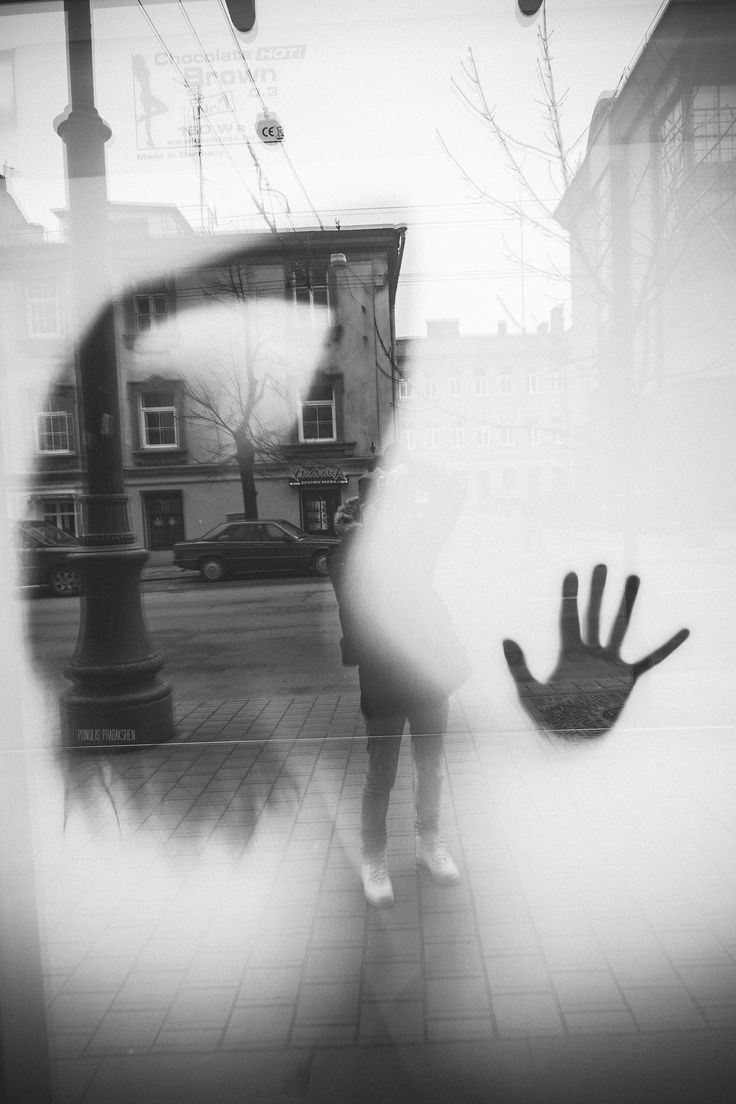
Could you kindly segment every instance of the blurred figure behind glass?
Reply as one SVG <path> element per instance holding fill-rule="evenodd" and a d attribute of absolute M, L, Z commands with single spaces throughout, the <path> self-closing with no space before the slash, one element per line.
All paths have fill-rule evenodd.
<path fill-rule="evenodd" d="M 394 445 L 376 469 L 359 481 L 359 498 L 350 500 L 336 512 L 335 527 L 343 542 L 330 553 L 329 570 L 340 608 L 343 664 L 358 667 L 362 711 L 366 719 L 369 761 L 362 802 L 362 879 L 367 901 L 378 907 L 393 904 L 393 891 L 386 867 L 386 817 L 397 768 L 402 736 L 407 722 L 411 734 L 415 781 L 415 822 L 417 859 L 437 881 L 448 884 L 458 881 L 460 874 L 438 835 L 444 740 L 448 717 L 449 697 L 470 675 L 469 661 L 456 635 L 447 608 L 433 585 L 437 558 L 462 506 L 462 489 L 439 469 L 410 464 L 405 454 Z"/>

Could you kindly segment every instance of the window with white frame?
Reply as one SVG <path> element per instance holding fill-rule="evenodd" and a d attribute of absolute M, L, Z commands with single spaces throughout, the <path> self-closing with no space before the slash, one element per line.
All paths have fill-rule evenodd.
<path fill-rule="evenodd" d="M 154 332 L 162 328 L 169 319 L 169 298 L 165 289 L 161 287 L 154 288 L 139 285 L 135 291 L 133 297 L 134 314 L 136 331 L 140 333 Z"/>
<path fill-rule="evenodd" d="M 502 492 L 506 494 L 513 493 L 516 487 L 516 473 L 515 469 L 508 468 L 502 470 Z"/>
<path fill-rule="evenodd" d="M 488 395 L 488 377 L 486 373 L 476 373 L 474 377 L 474 395 Z"/>
<path fill-rule="evenodd" d="M 407 450 L 416 450 L 416 432 L 414 428 L 406 428 L 404 432 L 404 439 Z"/>
<path fill-rule="evenodd" d="M 513 377 L 512 373 L 506 371 L 501 373 L 499 385 L 501 394 L 512 394 L 514 389 L 513 386 Z"/>
<path fill-rule="evenodd" d="M 465 444 L 465 432 L 463 427 L 459 426 L 453 426 L 450 430 L 450 443 L 452 448 L 464 448 Z"/>
<path fill-rule="evenodd" d="M 696 162 L 726 163 L 736 160 L 736 84 L 703 86 L 694 90 L 692 102 L 692 118 L 693 150 Z"/>
<path fill-rule="evenodd" d="M 26 312 L 28 332 L 29 336 L 35 338 L 55 338 L 62 335 L 62 316 L 59 285 L 54 281 L 38 280 L 29 282 L 26 288 Z"/>
<path fill-rule="evenodd" d="M 427 430 L 427 447 L 430 449 L 438 449 L 440 445 L 440 435 L 438 427 L 429 427 Z"/>
<path fill-rule="evenodd" d="M 425 382 L 425 396 L 430 399 L 435 399 L 439 398 L 439 384 L 435 376 L 429 376 Z"/>
<path fill-rule="evenodd" d="M 529 394 L 537 394 L 539 390 L 539 382 L 537 372 L 528 372 L 526 378 L 526 389 Z"/>
<path fill-rule="evenodd" d="M 179 425 L 176 388 L 169 389 L 146 389 L 139 392 L 140 443 L 142 448 L 152 450 L 174 449 L 179 447 Z"/>
<path fill-rule="evenodd" d="M 76 452 L 76 443 L 73 411 L 56 408 L 56 404 L 52 402 L 47 408 L 36 415 L 36 439 L 38 452 L 45 455 L 68 455 Z"/>
<path fill-rule="evenodd" d="M 527 438 L 530 445 L 536 446 L 540 444 L 541 438 L 541 432 L 539 426 L 534 423 L 530 423 L 527 428 Z"/>
<path fill-rule="evenodd" d="M 399 378 L 398 391 L 398 396 L 400 400 L 408 400 L 411 396 L 411 383 L 409 379 L 405 377 Z"/>
<path fill-rule="evenodd" d="M 555 445 L 561 445 L 563 442 L 563 426 L 562 419 L 558 418 L 554 418 L 552 425 L 552 443 Z"/>
<path fill-rule="evenodd" d="M 74 498 L 65 498 L 43 499 L 41 505 L 42 516 L 44 521 L 51 523 L 71 534 L 76 536 L 78 531 L 76 506 Z"/>
<path fill-rule="evenodd" d="M 287 298 L 290 298 L 298 312 L 298 318 L 318 322 L 323 312 L 331 308 L 328 265 L 321 263 L 307 263 L 295 262 L 288 271 L 286 280 L 287 288 Z"/>
<path fill-rule="evenodd" d="M 552 371 L 549 376 L 549 388 L 551 393 L 559 393 L 562 389 L 562 377 L 560 371 Z"/>
<path fill-rule="evenodd" d="M 316 442 L 334 442 L 337 438 L 335 392 L 332 384 L 325 381 L 316 381 L 302 397 L 300 402 L 299 435 L 300 441 L 305 443 Z"/>
<path fill-rule="evenodd" d="M 489 427 L 479 427 L 476 432 L 476 444 L 478 447 L 485 448 L 490 446 L 491 433 Z"/>
<path fill-rule="evenodd" d="M 513 446 L 515 442 L 515 437 L 514 428 L 511 426 L 504 426 L 502 432 L 502 441 L 505 446 Z"/>
<path fill-rule="evenodd" d="M 449 395 L 454 397 L 461 396 L 463 392 L 462 381 L 462 377 L 456 374 L 450 377 L 448 383 L 448 389 Z"/>

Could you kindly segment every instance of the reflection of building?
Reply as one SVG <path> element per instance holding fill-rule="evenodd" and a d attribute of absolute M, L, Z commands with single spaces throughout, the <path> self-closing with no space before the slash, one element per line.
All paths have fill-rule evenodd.
<path fill-rule="evenodd" d="M 248 395 L 244 364 L 252 363 L 257 395 L 250 427 L 256 446 L 255 476 L 259 515 L 282 517 L 313 531 L 330 531 L 336 506 L 357 490 L 357 480 L 382 444 L 394 434 L 395 364 L 394 304 L 404 238 L 404 228 L 288 232 L 275 235 L 194 235 L 175 207 L 111 204 L 111 235 L 122 270 L 143 250 L 169 258 L 152 277 L 151 267 L 121 296 L 115 306 L 126 485 L 134 528 L 141 542 L 151 549 L 169 548 L 177 538 L 196 536 L 244 506 L 234 442 L 224 423 L 237 429 L 235 391 Z M 14 309 L 6 309 L 5 350 L 22 419 L 18 418 L 7 464 L 14 477 L 15 513 L 46 518 L 78 532 L 81 484 L 80 415 L 72 365 L 74 329 L 66 286 L 66 244 L 14 245 L 7 272 L 12 272 Z M 213 400 L 210 411 L 192 396 Z"/>
<path fill-rule="evenodd" d="M 565 500 L 570 489 L 571 472 L 570 407 L 574 400 L 574 380 L 571 375 L 561 307 L 553 311 L 550 326 L 544 325 L 534 334 L 508 334 L 502 323 L 497 334 L 460 335 L 457 320 L 435 320 L 427 322 L 427 336 L 399 341 L 400 436 L 404 444 L 430 461 L 440 458 L 454 470 L 466 472 L 470 507 L 478 509 L 536 509 L 542 500 L 552 508 Z"/>
<path fill-rule="evenodd" d="M 598 467 L 590 472 L 614 485 L 622 497 L 638 496 L 640 520 L 672 518 L 681 524 L 721 524 L 736 517 L 736 494 L 731 474 L 736 456 L 732 421 L 736 388 L 736 348 L 733 315 L 736 283 L 736 9 L 732 3 L 709 0 L 671 0 L 616 93 L 602 96 L 594 113 L 585 157 L 556 214 L 570 234 L 573 285 L 572 318 L 575 357 L 588 366 L 590 380 L 589 433 L 599 446 Z"/>

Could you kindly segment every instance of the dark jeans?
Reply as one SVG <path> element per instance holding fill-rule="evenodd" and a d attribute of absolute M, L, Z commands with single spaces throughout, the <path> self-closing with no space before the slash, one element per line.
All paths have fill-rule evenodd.
<path fill-rule="evenodd" d="M 444 699 L 410 713 L 387 717 L 373 717 L 367 719 L 368 770 L 363 792 L 361 833 L 364 856 L 378 855 L 384 851 L 387 839 L 386 819 L 391 793 L 395 780 L 403 731 L 408 720 L 412 740 L 411 747 L 415 773 L 415 830 L 422 834 L 436 833 L 439 820 L 444 740 L 448 716 L 448 700 Z"/>

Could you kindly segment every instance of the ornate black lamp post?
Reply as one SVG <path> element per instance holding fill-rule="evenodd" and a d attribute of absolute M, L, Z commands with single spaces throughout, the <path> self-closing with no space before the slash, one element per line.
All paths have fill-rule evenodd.
<path fill-rule="evenodd" d="M 75 684 L 62 695 L 60 706 L 64 742 L 71 746 L 126 745 L 165 741 L 173 735 L 172 689 L 158 676 L 165 660 L 152 646 L 145 627 L 141 606 L 140 573 L 148 553 L 134 545 L 125 492 L 113 306 L 109 296 L 77 344 L 76 368 L 82 415 L 85 492 L 82 499 L 84 521 L 82 542 L 89 550 L 69 557 L 82 580 L 80 629 L 75 652 L 64 673 Z M 84 318 L 107 285 L 107 195 L 104 144 L 112 134 L 94 106 L 90 0 L 65 0 L 71 110 L 55 127 L 66 148 L 71 256 L 78 318 Z"/>

